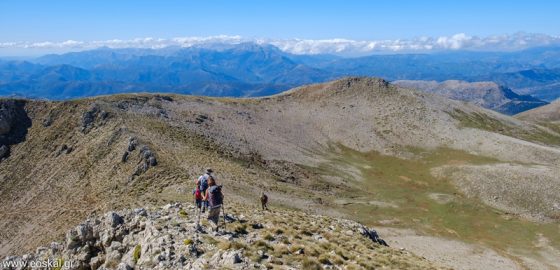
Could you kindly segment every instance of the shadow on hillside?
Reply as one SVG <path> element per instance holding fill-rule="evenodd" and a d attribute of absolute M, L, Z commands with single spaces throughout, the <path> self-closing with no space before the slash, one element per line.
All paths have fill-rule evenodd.
<path fill-rule="evenodd" d="M 22 100 L 2 100 L 0 103 L 0 148 L 3 148 L 0 154 L 0 158 L 4 158 L 10 156 L 10 146 L 25 141 L 28 130 L 31 126 L 32 122 L 25 109 L 26 102 Z"/>

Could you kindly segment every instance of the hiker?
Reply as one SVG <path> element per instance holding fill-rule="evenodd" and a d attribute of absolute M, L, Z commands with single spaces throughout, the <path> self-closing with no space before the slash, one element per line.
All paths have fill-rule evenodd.
<path fill-rule="evenodd" d="M 268 196 L 263 192 L 262 191 L 260 199 L 262 208 L 262 210 L 268 210 L 267 203 L 268 205 Z"/>
<path fill-rule="evenodd" d="M 196 181 L 197 187 L 199 184 L 200 188 L 201 194 L 206 194 L 206 191 L 208 187 L 208 180 L 213 172 L 214 171 L 210 168 L 208 168 L 204 174 L 199 177 Z M 205 211 L 207 207 L 208 209 L 208 201 L 204 199 L 202 201 L 202 213 L 206 212 Z"/>
<path fill-rule="evenodd" d="M 222 191 L 221 192 L 222 187 L 221 185 L 217 185 L 214 177 L 211 174 L 208 179 L 208 187 L 205 194 L 204 198 L 208 203 L 208 207 L 209 211 L 207 219 L 216 225 L 215 231 L 218 232 L 219 224 L 220 212 L 223 205 L 223 199 L 224 197 Z"/>
<path fill-rule="evenodd" d="M 203 194 L 201 190 L 200 183 L 197 183 L 195 189 L 193 189 L 193 195 L 196 207 L 200 212 L 202 209 L 203 198 Z"/>

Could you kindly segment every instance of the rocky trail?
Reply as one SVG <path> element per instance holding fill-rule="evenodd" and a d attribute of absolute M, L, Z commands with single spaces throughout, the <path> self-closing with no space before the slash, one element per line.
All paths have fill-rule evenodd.
<path fill-rule="evenodd" d="M 196 208 L 190 204 L 172 203 L 159 208 L 147 209 L 129 209 L 116 212 L 112 211 L 100 216 L 92 216 L 67 232 L 65 238 L 23 256 L 10 256 L 4 259 L 3 265 L 31 264 L 41 261 L 55 262 L 63 267 L 53 269 L 241 269 L 378 269 L 443 269 L 404 250 L 398 250 L 378 244 L 383 243 L 375 231 L 353 221 L 306 214 L 302 212 L 287 210 L 257 211 L 234 204 L 227 209 L 225 230 L 218 232 L 211 231 L 203 213 L 199 223 Z M 31 269 L 26 267 L 5 267 L 5 269 Z"/>

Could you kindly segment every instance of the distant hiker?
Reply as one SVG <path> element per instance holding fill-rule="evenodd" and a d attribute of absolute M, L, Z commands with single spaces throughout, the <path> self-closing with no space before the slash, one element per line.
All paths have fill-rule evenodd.
<path fill-rule="evenodd" d="M 214 178 L 211 174 L 208 179 L 208 188 L 206 191 L 204 198 L 208 203 L 209 212 L 208 215 L 208 220 L 216 225 L 215 231 L 217 232 L 219 227 L 219 223 L 220 213 L 223 203 L 223 199 L 224 197 L 222 191 L 221 192 L 222 186 L 217 184 Z"/>
<path fill-rule="evenodd" d="M 196 184 L 200 186 L 200 190 L 202 194 L 206 194 L 206 190 L 208 189 L 208 181 L 213 171 L 211 168 L 208 168 L 204 174 L 199 177 L 196 181 Z M 202 205 L 202 212 L 204 213 L 206 209 L 207 207 L 208 209 L 208 201 L 204 199 L 203 198 Z"/>
<path fill-rule="evenodd" d="M 203 194 L 201 190 L 200 185 L 198 182 L 195 189 L 193 189 L 193 195 L 196 207 L 198 210 L 202 210 L 203 196 Z"/>
<path fill-rule="evenodd" d="M 263 210 L 268 210 L 267 204 L 268 202 L 268 197 L 263 191 L 260 198 L 262 209 Z"/>

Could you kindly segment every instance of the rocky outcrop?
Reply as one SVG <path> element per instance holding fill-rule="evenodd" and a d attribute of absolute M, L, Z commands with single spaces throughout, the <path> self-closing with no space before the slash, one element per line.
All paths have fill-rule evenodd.
<path fill-rule="evenodd" d="M 216 234 L 205 229 L 204 217 L 199 218 L 193 206 L 176 203 L 152 210 L 141 208 L 116 212 L 109 212 L 104 215 L 90 218 L 67 232 L 63 242 L 53 242 L 49 246 L 38 248 L 35 252 L 21 256 L 10 256 L 4 259 L 4 264 L 27 263 L 42 260 L 61 263 L 70 269 L 266 269 L 271 265 L 283 265 L 290 264 L 293 269 L 324 266 L 333 269 L 342 269 L 354 263 L 360 257 L 358 252 L 367 252 L 381 256 L 389 255 L 393 261 L 405 256 L 412 263 L 414 258 L 421 267 L 432 268 L 426 261 L 401 252 L 382 247 L 378 242 L 382 241 L 374 231 L 352 221 L 315 216 L 306 217 L 292 212 L 267 213 L 263 220 L 263 213 L 235 213 L 227 216 L 227 228 Z M 340 241 L 355 241 L 357 245 L 366 246 L 366 250 L 346 250 L 336 249 L 336 237 L 341 237 Z M 300 230 L 289 231 L 274 225 L 290 223 L 290 216 L 306 225 Z M 317 253 L 322 246 L 332 250 L 330 254 L 320 256 L 318 261 L 305 258 Z M 10 267 L 6 269 L 25 269 L 22 267 Z M 259 224 L 249 228 L 248 223 Z M 266 221 L 264 225 L 255 221 Z M 375 235 L 375 239 L 371 239 L 372 231 Z"/>
<path fill-rule="evenodd" d="M 25 110 L 25 101 L 17 100 L 0 100 L 0 160 L 8 157 L 10 153 L 10 145 L 16 144 L 24 140 L 27 133 L 27 129 L 31 126 L 31 121 Z"/>
<path fill-rule="evenodd" d="M 136 137 L 130 137 L 128 143 L 127 148 L 123 154 L 120 161 L 124 163 L 128 162 L 131 156 L 135 150 L 139 149 L 138 152 L 138 161 L 134 171 L 130 178 L 133 179 L 133 178 L 141 175 L 146 172 L 149 168 L 158 165 L 157 161 L 156 156 L 152 150 L 146 145 L 141 145 Z"/>
<path fill-rule="evenodd" d="M 368 228 L 364 226 L 360 229 L 361 236 L 362 235 L 366 237 L 367 237 L 376 243 L 377 243 L 384 246 L 388 246 L 388 244 L 382 239 L 380 237 L 377 232 L 373 229 Z"/>
<path fill-rule="evenodd" d="M 96 122 L 102 123 L 104 121 L 109 117 L 109 113 L 101 109 L 101 108 L 98 104 L 94 104 L 90 107 L 91 108 L 82 114 L 81 123 L 81 129 L 82 133 L 86 134 L 95 126 Z"/>

